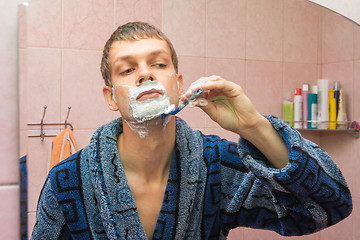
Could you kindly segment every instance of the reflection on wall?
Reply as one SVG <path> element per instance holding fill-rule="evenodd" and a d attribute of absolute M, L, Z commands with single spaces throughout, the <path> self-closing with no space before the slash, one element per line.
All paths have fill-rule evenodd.
<path fill-rule="evenodd" d="M 29 233 L 33 227 L 38 196 L 47 174 L 47 155 L 52 138 L 47 138 L 42 142 L 37 138 L 27 138 L 28 135 L 40 133 L 38 128 L 27 126 L 28 122 L 39 122 L 42 116 L 43 106 L 47 106 L 46 122 L 64 121 L 67 111 L 67 107 L 71 105 L 71 114 L 69 120 L 73 124 L 75 137 L 80 148 L 87 144 L 93 131 L 99 126 L 118 116 L 107 109 L 101 90 L 103 85 L 99 67 L 103 46 L 115 27 L 128 21 L 138 20 L 147 21 L 161 28 L 173 42 L 179 56 L 179 70 L 184 76 L 184 88 L 199 77 L 215 74 L 240 84 L 261 114 L 271 114 L 281 117 L 281 105 L 284 95 L 304 83 L 315 84 L 319 78 L 328 78 L 331 85 L 335 81 L 340 81 L 348 94 L 348 111 L 350 120 L 360 119 L 360 112 L 355 103 L 360 102 L 360 93 L 354 90 L 360 87 L 360 30 L 358 26 L 321 7 L 304 0 L 162 0 L 149 0 L 145 1 L 121 0 L 86 1 L 76 0 L 37 0 L 19 9 L 20 125 L 20 147 L 21 155 L 28 154 L 29 197 L 28 207 Z M 308 133 L 304 135 L 319 144 L 332 155 L 351 183 L 355 204 L 360 204 L 360 181 L 355 177 L 360 167 L 355 161 L 360 157 L 360 151 L 355 144 L 360 142 L 345 134 Z M 181 116 L 193 127 L 201 130 L 205 133 L 213 133 L 236 141 L 237 137 L 221 129 L 199 110 L 190 108 L 182 111 Z M 360 230 L 351 226 L 359 226 L 359 217 L 355 211 L 352 217 L 332 228 L 305 238 L 308 239 L 330 239 L 336 237 L 340 239 L 347 235 L 360 236 Z M 238 229 L 231 232 L 231 239 L 258 239 L 266 235 L 266 239 L 283 239 L 276 234 L 262 231 L 246 229 Z M 45 128 L 48 134 L 60 133 L 60 128 Z"/>

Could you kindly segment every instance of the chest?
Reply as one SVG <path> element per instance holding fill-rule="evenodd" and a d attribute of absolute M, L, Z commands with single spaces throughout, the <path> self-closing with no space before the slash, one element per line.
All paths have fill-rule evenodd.
<path fill-rule="evenodd" d="M 151 239 L 153 234 L 161 208 L 163 201 L 166 187 L 166 183 L 156 184 L 135 184 L 136 180 L 135 182 L 129 182 L 130 187 L 136 206 L 139 216 L 147 237 Z"/>

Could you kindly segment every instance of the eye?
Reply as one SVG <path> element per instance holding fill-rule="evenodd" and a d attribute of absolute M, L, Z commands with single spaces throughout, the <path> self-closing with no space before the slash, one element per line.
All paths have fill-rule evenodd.
<path fill-rule="evenodd" d="M 161 68 L 166 68 L 167 65 L 162 63 L 157 63 L 159 64 L 155 64 L 156 67 Z"/>
<path fill-rule="evenodd" d="M 120 75 L 125 75 L 129 74 L 135 70 L 132 68 L 128 68 L 130 69 L 127 69 L 121 72 Z"/>

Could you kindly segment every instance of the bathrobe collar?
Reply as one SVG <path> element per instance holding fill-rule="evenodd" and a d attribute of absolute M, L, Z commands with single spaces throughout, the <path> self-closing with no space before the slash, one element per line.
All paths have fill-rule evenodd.
<path fill-rule="evenodd" d="M 92 185 L 94 189 L 96 199 L 98 203 L 101 218 L 106 234 L 109 239 L 147 239 L 138 214 L 136 206 L 119 157 L 117 147 L 117 139 L 123 128 L 121 117 L 101 127 L 94 133 L 89 146 L 90 148 L 89 165 Z M 173 158 L 171 165 L 168 183 L 166 189 L 164 199 L 155 229 L 154 235 L 154 239 L 164 237 L 163 234 L 172 235 L 171 238 L 180 239 L 190 234 L 194 234 L 188 229 L 198 229 L 197 226 L 202 221 L 198 221 L 201 216 L 202 210 L 202 196 L 204 192 L 206 172 L 206 167 L 202 158 L 203 146 L 202 139 L 199 132 L 195 132 L 182 120 L 176 117 L 176 157 Z M 165 228 L 173 231 L 165 233 L 162 231 L 165 227 L 163 223 L 165 221 L 173 226 Z"/>

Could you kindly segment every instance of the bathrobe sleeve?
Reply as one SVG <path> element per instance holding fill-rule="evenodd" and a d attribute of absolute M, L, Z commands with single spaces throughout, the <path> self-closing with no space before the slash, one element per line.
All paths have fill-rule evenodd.
<path fill-rule="evenodd" d="M 52 168 L 49 173 L 40 195 L 38 203 L 36 220 L 31 239 L 49 239 L 53 240 L 84 239 L 91 239 L 91 232 L 89 226 L 84 203 L 80 164 L 81 150 L 61 162 Z"/>
<path fill-rule="evenodd" d="M 275 169 L 265 157 L 249 142 L 244 139 L 240 139 L 238 144 L 224 140 L 214 136 L 204 136 L 204 159 L 207 163 L 208 178 L 204 210 L 205 214 L 205 226 L 210 226 L 210 230 L 205 233 L 206 237 L 218 235 L 227 235 L 232 228 L 243 226 L 260 229 L 269 229 L 285 236 L 309 234 L 320 230 L 339 222 L 350 214 L 352 210 L 352 202 L 350 192 L 342 174 L 329 155 L 315 144 L 303 138 L 297 131 L 275 117 L 267 116 L 267 118 L 282 137 L 289 150 L 289 163 L 282 169 Z"/>
<path fill-rule="evenodd" d="M 59 204 L 55 194 L 52 188 L 49 177 L 47 178 L 40 195 L 37 208 L 37 213 L 35 225 L 32 234 L 31 239 L 36 240 L 43 240 L 68 239 L 72 239 L 69 235 L 68 229 L 65 224 L 65 218 L 63 213 L 59 206 Z"/>

